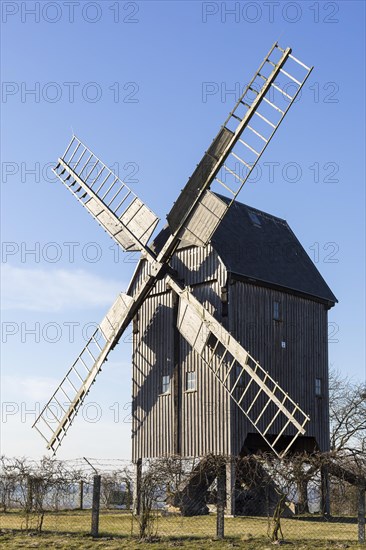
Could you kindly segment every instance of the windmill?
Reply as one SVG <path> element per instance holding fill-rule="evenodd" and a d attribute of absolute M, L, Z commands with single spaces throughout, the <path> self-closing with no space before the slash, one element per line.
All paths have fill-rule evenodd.
<path fill-rule="evenodd" d="M 309 417 L 256 360 L 208 310 L 178 278 L 170 262 L 180 243 L 185 242 L 198 247 L 206 247 L 258 162 L 288 111 L 298 96 L 312 69 L 293 56 L 290 48 L 283 49 L 275 43 L 248 84 L 168 214 L 169 237 L 158 252 L 148 244 L 159 220 L 157 216 L 85 145 L 74 135 L 53 171 L 59 179 L 111 237 L 126 251 L 139 251 L 148 265 L 144 278 L 133 293 L 120 293 L 111 307 L 41 412 L 34 425 L 54 454 L 58 449 L 106 359 L 142 306 L 156 284 L 163 278 L 175 296 L 178 304 L 177 329 L 201 361 L 271 449 L 281 458 L 287 453 L 298 436 L 304 434 Z M 274 423 L 279 427 L 275 437 L 270 437 L 269 432 Z M 280 442 L 287 435 L 287 443 L 284 449 Z M 260 412 L 255 405 L 260 400 L 262 404 Z M 224 193 L 225 199 L 216 192 Z"/>

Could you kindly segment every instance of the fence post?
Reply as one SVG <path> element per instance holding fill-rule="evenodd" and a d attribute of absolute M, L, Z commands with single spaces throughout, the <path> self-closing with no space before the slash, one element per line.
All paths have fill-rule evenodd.
<path fill-rule="evenodd" d="M 226 499 L 225 508 L 226 516 L 230 515 L 231 516 L 235 516 L 235 486 L 236 470 L 236 466 L 235 459 L 231 457 L 228 461 L 226 465 Z"/>
<path fill-rule="evenodd" d="M 219 540 L 224 538 L 224 530 L 225 508 L 226 486 L 226 479 L 225 472 L 221 467 L 217 476 L 217 513 L 216 536 Z"/>
<path fill-rule="evenodd" d="M 99 534 L 99 517 L 100 499 L 101 477 L 100 475 L 95 475 L 93 478 L 93 494 L 92 511 L 91 534 L 95 539 Z"/>
<path fill-rule="evenodd" d="M 330 493 L 329 474 L 327 466 L 322 466 L 320 470 L 321 474 L 321 513 L 326 517 L 330 517 L 331 513 L 330 506 Z"/>
<path fill-rule="evenodd" d="M 83 504 L 84 486 L 84 481 L 82 480 L 80 480 L 79 489 L 79 509 L 82 510 L 83 510 Z"/>
<path fill-rule="evenodd" d="M 26 509 L 28 513 L 32 511 L 33 507 L 33 479 L 31 475 L 27 473 L 27 485 L 26 504 Z"/>
<path fill-rule="evenodd" d="M 365 543 L 365 499 L 366 493 L 365 489 L 366 489 L 365 485 L 358 486 L 358 542 L 361 544 Z"/>
<path fill-rule="evenodd" d="M 308 490 L 308 482 L 305 478 L 301 478 L 297 480 L 298 501 L 296 514 L 304 514 L 309 513 L 308 496 L 307 492 Z"/>
<path fill-rule="evenodd" d="M 142 460 L 140 457 L 135 464 L 135 471 L 133 487 L 133 513 L 138 516 L 140 515 L 140 507 L 141 501 L 140 496 L 141 490 L 142 468 Z"/>

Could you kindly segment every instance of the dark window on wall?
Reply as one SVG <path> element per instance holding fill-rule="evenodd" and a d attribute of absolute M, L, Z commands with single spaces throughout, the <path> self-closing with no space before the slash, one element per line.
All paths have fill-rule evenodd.
<path fill-rule="evenodd" d="M 139 315 L 138 313 L 134 316 L 132 325 L 133 327 L 133 334 L 138 334 L 139 330 Z"/>
<path fill-rule="evenodd" d="M 280 321 L 281 319 L 281 305 L 280 301 L 274 301 L 273 304 L 273 319 L 277 321 Z"/>
<path fill-rule="evenodd" d="M 226 285 L 225 287 L 221 287 L 221 313 L 222 317 L 227 317 L 228 315 L 228 293 Z"/>
<path fill-rule="evenodd" d="M 170 376 L 168 375 L 163 375 L 162 378 L 162 394 L 165 394 L 170 393 Z"/>
<path fill-rule="evenodd" d="M 255 227 L 261 227 L 261 223 L 259 218 L 257 214 L 254 211 L 248 210 L 248 213 L 252 223 Z"/>
<path fill-rule="evenodd" d="M 315 378 L 315 395 L 318 397 L 322 397 L 322 382 L 321 378 Z"/>
<path fill-rule="evenodd" d="M 186 385 L 185 390 L 188 391 L 192 391 L 196 390 L 196 373 L 195 371 L 191 371 L 186 373 Z"/>

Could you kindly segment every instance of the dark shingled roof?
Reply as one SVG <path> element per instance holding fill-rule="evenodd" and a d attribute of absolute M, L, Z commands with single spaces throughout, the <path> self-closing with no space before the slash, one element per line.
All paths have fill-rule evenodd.
<path fill-rule="evenodd" d="M 258 284 L 291 291 L 323 301 L 332 306 L 337 300 L 285 220 L 235 201 L 212 237 L 211 243 L 232 276 Z M 159 234 L 153 243 L 154 249 L 160 249 L 168 236 L 170 230 L 166 226 Z M 219 196 L 223 201 L 228 202 L 227 197 Z"/>

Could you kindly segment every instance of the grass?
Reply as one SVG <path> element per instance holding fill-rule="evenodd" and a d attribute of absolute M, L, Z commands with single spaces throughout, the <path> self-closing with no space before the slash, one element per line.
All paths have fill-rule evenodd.
<path fill-rule="evenodd" d="M 121 511 L 100 511 L 100 538 L 94 540 L 89 536 L 91 517 L 90 509 L 83 511 L 66 511 L 45 514 L 42 534 L 25 531 L 26 524 L 24 514 L 18 511 L 14 511 L 0 514 L 0 546 L 5 549 L 26 549 L 30 548 L 45 549 L 56 548 L 61 550 L 92 549 L 102 548 L 107 550 L 124 549 L 152 550 L 173 548 L 209 550 L 238 548 L 256 550 L 274 548 L 267 536 L 267 518 L 239 517 L 225 519 L 225 541 L 215 541 L 216 515 L 193 517 L 158 516 L 155 526 L 157 536 L 155 542 L 143 543 L 138 541 L 138 527 L 136 521 L 131 522 L 131 515 Z M 357 536 L 357 524 L 340 518 L 338 522 L 306 521 L 291 519 L 285 519 L 281 522 L 286 544 L 289 548 L 297 548 L 305 550 L 347 548 L 353 549 L 366 548 L 356 544 Z"/>

